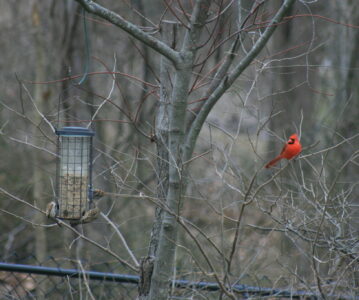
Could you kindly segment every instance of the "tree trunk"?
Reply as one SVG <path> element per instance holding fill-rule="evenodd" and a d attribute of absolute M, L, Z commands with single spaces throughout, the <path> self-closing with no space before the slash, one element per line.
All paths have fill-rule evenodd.
<path fill-rule="evenodd" d="M 156 127 L 155 138 L 157 149 L 157 171 L 158 175 L 157 192 L 157 197 L 161 204 L 165 204 L 168 191 L 169 181 L 169 166 L 168 135 L 170 118 L 169 117 L 169 107 L 172 88 L 172 81 L 171 74 L 173 74 L 174 70 L 172 63 L 165 57 L 161 57 L 160 76 L 161 76 L 160 97 L 157 109 L 156 118 Z M 139 286 L 139 299 L 147 299 L 150 289 L 152 278 L 152 273 L 154 265 L 154 259 L 157 255 L 157 251 L 160 237 L 163 218 L 163 208 L 157 205 L 155 213 L 155 219 L 152 230 L 148 254 L 147 258 L 143 259 L 144 264 L 141 264 L 141 282 Z M 178 25 L 173 23 L 163 23 L 162 38 L 165 43 L 174 47 L 176 40 L 175 42 L 176 33 L 178 30 Z"/>
<path fill-rule="evenodd" d="M 183 179 L 183 147 L 185 134 L 186 114 L 189 84 L 191 78 L 195 54 L 198 46 L 201 30 L 205 23 L 210 5 L 210 1 L 206 0 L 198 0 L 194 6 L 190 21 L 190 27 L 186 32 L 180 52 L 180 59 L 176 61 L 175 70 L 175 79 L 173 85 L 173 89 L 169 106 L 169 113 L 168 150 L 169 163 L 168 180 L 168 191 L 166 197 L 166 210 L 163 211 L 163 216 L 152 278 L 149 296 L 149 300 L 164 300 L 168 298 L 169 294 L 169 280 L 175 266 L 175 255 L 178 227 L 177 216 L 180 216 L 180 211 L 182 204 L 182 191 L 185 189 Z"/>
<path fill-rule="evenodd" d="M 166 208 L 171 212 L 163 211 L 163 217 L 154 269 L 151 285 L 150 295 L 149 299 L 168 299 L 169 279 L 175 263 L 174 258 L 177 236 L 177 230 L 178 224 L 176 221 L 176 217 L 179 213 L 181 205 L 182 183 L 182 171 L 181 148 L 184 138 L 184 131 L 186 102 L 188 85 L 189 83 L 190 71 L 188 66 L 176 71 L 175 86 L 170 107 L 169 140 L 169 177 L 168 190 L 166 200 Z"/>

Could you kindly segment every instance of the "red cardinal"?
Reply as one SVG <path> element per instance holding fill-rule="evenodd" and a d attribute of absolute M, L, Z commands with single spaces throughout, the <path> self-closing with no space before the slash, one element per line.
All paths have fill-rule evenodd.
<path fill-rule="evenodd" d="M 284 146 L 280 154 L 275 158 L 265 165 L 265 168 L 269 168 L 276 164 L 278 161 L 284 158 L 288 160 L 289 160 L 300 154 L 302 147 L 301 145 L 297 134 L 292 134 L 287 142 Z"/>

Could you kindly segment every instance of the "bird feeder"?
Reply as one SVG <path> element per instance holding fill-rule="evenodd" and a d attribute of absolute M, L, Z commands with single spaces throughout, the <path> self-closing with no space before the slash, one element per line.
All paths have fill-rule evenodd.
<path fill-rule="evenodd" d="M 64 127 L 55 131 L 58 137 L 57 144 L 57 156 L 58 154 L 56 183 L 57 191 L 56 198 L 57 212 L 56 217 L 61 219 L 76 220 L 80 219 L 92 204 L 92 141 L 95 133 L 91 129 L 80 127 Z"/>

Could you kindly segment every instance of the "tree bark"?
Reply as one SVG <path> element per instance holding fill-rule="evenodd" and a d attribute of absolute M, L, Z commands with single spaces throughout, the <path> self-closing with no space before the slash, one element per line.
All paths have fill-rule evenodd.
<path fill-rule="evenodd" d="M 174 65 L 176 69 L 172 95 L 169 110 L 170 111 L 168 157 L 169 155 L 169 174 L 168 190 L 166 198 L 166 211 L 163 212 L 163 218 L 161 226 L 157 253 L 155 258 L 155 262 L 149 296 L 150 300 L 154 299 L 163 300 L 167 299 L 169 295 L 169 280 L 175 266 L 175 253 L 178 229 L 177 216 L 179 216 L 182 203 L 182 192 L 185 188 L 183 180 L 183 169 L 182 150 L 185 132 L 187 102 L 188 98 L 189 87 L 195 55 L 199 42 L 201 30 L 205 23 L 210 4 L 210 0 L 199 0 L 196 3 L 191 16 L 189 29 L 186 33 L 180 54 L 181 60 Z"/>
<path fill-rule="evenodd" d="M 165 205 L 168 191 L 169 167 L 168 137 L 169 121 L 169 107 L 172 88 L 172 80 L 171 75 L 174 71 L 173 64 L 165 57 L 161 56 L 160 77 L 161 82 L 160 89 L 160 98 L 157 107 L 155 132 L 154 141 L 156 142 L 157 150 L 157 171 L 158 175 L 157 182 L 157 197 L 159 202 Z M 155 212 L 155 218 L 151 233 L 148 256 L 141 261 L 146 261 L 146 265 L 141 265 L 141 278 L 139 288 L 139 299 L 146 299 L 150 291 L 152 277 L 154 264 L 154 259 L 157 255 L 157 250 L 159 242 L 163 218 L 163 210 L 161 206 L 157 206 Z M 169 45 L 175 45 L 174 37 L 176 36 L 177 24 L 164 22 L 162 30 L 162 38 L 165 43 Z"/>

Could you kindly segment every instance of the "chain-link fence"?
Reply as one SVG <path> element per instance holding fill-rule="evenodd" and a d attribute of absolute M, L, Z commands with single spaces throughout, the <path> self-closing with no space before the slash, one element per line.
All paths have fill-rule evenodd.
<path fill-rule="evenodd" d="M 139 281 L 139 276 L 126 274 L 89 270 L 85 269 L 82 263 L 76 262 L 63 261 L 62 263 L 58 260 L 50 257 L 46 262 L 38 265 L 6 263 L 8 262 L 0 262 L 0 299 L 91 299 L 136 299 L 137 295 L 137 285 Z M 239 299 L 321 299 L 315 292 L 285 290 L 238 284 L 230 288 L 237 293 Z M 219 299 L 221 291 L 217 283 L 209 282 L 194 282 L 186 280 L 176 280 L 170 283 L 173 287 L 172 299 Z M 359 299 L 359 296 L 345 296 L 333 295 L 330 299 Z M 111 270 L 110 264 L 99 265 L 96 267 L 103 270 L 106 269 Z M 72 264 L 74 268 L 64 268 L 62 265 L 68 266 Z"/>
<path fill-rule="evenodd" d="M 86 271 L 83 265 L 79 269 L 79 263 L 64 260 L 61 262 L 51 257 L 44 263 L 36 265 L 7 263 L 0 263 L 0 299 L 105 299 L 135 299 L 137 292 L 136 285 L 138 281 L 138 276 L 125 275 L 94 271 Z M 111 269 L 108 265 L 104 264 L 97 267 L 100 269 Z M 72 266 L 72 268 L 65 268 L 62 266 Z"/>

